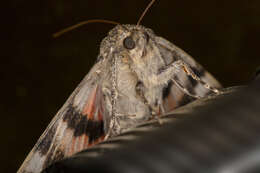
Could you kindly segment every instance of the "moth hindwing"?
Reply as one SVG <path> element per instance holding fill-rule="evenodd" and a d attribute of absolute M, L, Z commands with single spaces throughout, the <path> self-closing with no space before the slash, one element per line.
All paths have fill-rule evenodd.
<path fill-rule="evenodd" d="M 157 115 L 170 111 L 199 97 L 203 97 L 213 92 L 218 92 L 217 88 L 221 87 L 217 80 L 211 75 L 189 55 L 173 44 L 165 39 L 154 34 L 152 30 L 139 25 L 118 25 L 111 30 L 106 38 L 104 38 L 101 44 L 97 62 L 69 98 L 61 109 L 55 116 L 26 159 L 18 172 L 39 172 L 54 162 L 64 158 L 89 147 L 112 136 L 122 133 L 124 131 L 152 118 Z"/>

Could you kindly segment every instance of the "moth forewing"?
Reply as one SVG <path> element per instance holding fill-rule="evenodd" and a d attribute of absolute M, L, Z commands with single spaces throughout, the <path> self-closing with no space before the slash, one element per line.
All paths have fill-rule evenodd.
<path fill-rule="evenodd" d="M 159 36 L 155 37 L 155 42 L 159 49 L 162 57 L 165 61 L 165 64 L 168 66 L 173 63 L 178 61 L 182 63 L 187 68 L 192 71 L 193 74 L 196 75 L 197 79 L 195 79 L 189 74 L 188 74 L 186 70 L 181 67 L 183 69 L 176 69 L 176 74 L 172 77 L 172 81 L 165 90 L 164 97 L 164 108 L 169 111 L 176 107 L 180 106 L 189 102 L 197 98 L 206 96 L 210 93 L 215 92 L 206 87 L 207 84 L 213 88 L 221 88 L 221 84 L 207 71 L 189 55 L 184 51 L 172 43 L 165 39 Z"/>
<path fill-rule="evenodd" d="M 105 118 L 102 116 L 107 116 L 105 111 L 100 109 L 101 107 L 105 109 L 101 88 L 100 83 L 103 79 L 101 74 L 106 73 L 104 67 L 108 60 L 101 60 L 94 65 L 90 71 L 84 78 L 52 120 L 31 151 L 18 171 L 18 173 L 26 172 L 27 173 L 32 172 L 36 173 L 39 172 L 54 162 L 69 156 L 90 146 L 97 142 L 101 142 L 105 134 L 104 130 Z M 90 113 L 88 115 L 84 112 Z"/>
<path fill-rule="evenodd" d="M 194 58 L 193 58 L 183 50 L 177 46 L 165 39 L 157 36 L 156 39 L 156 41 L 157 45 L 161 47 L 162 53 L 163 54 L 167 55 L 163 57 L 166 59 L 168 59 L 168 63 L 180 59 L 187 63 L 198 76 L 206 82 L 210 84 L 212 87 L 221 88 L 221 84 L 207 71 L 197 62 L 196 62 Z"/>

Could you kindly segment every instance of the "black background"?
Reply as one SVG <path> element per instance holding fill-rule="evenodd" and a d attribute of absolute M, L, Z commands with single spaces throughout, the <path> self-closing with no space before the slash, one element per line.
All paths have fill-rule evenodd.
<path fill-rule="evenodd" d="M 3 5 L 1 25 L 2 34 L 1 45 L 1 101 L 0 107 L 1 125 L 0 133 L 1 137 L 1 158 L 2 172 L 15 172 L 22 162 L 52 118 L 87 72 L 94 62 L 99 50 L 99 43 L 113 26 L 108 24 L 90 24 L 75 30 L 57 39 L 52 38 L 53 33 L 81 21 L 95 18 L 112 20 L 122 23 L 135 24 L 150 0 L 99 0 L 95 1 L 87 0 L 70 1 L 62 0 L 29 0 L 25 1 L 17 0 L 12 0 Z M 260 1 L 254 0 L 247 1 L 241 0 L 170 0 L 157 0 L 142 22 L 145 26 L 153 29 L 155 33 L 167 39 L 183 49 L 191 55 L 218 79 L 225 86 L 248 84 L 260 63 L 259 52 L 260 30 Z"/>

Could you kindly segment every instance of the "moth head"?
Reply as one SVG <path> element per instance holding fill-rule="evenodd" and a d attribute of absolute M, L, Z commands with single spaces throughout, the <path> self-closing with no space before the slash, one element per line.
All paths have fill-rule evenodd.
<path fill-rule="evenodd" d="M 118 25 L 109 32 L 107 37 L 103 39 L 101 43 L 100 50 L 101 53 L 106 52 L 112 53 L 112 51 L 130 56 L 138 56 L 138 57 L 142 56 L 145 52 L 144 53 L 144 49 L 152 40 L 153 34 L 152 30 L 151 30 L 139 25 Z"/>
<path fill-rule="evenodd" d="M 151 46 L 152 42 L 151 38 L 152 36 L 152 34 L 148 32 L 148 31 L 144 29 L 140 29 L 136 28 L 137 29 L 132 29 L 128 31 L 122 39 L 121 42 L 121 44 L 124 50 L 123 50 L 131 60 L 143 58 L 145 58 L 147 51 Z"/>
<path fill-rule="evenodd" d="M 139 25 L 123 25 L 124 30 L 121 34 L 117 44 L 119 45 L 120 49 L 119 51 L 124 62 L 129 64 L 130 68 L 136 72 L 137 70 L 142 71 L 146 69 L 150 71 L 152 67 L 157 73 L 157 69 L 161 67 L 164 63 L 162 59 L 161 58 L 160 52 L 157 46 L 155 41 L 156 37 L 152 30 L 149 29 Z"/>
<path fill-rule="evenodd" d="M 151 29 L 144 27 L 140 25 L 118 25 L 109 32 L 107 37 L 103 39 L 100 49 L 100 54 L 108 58 L 116 58 L 124 64 L 129 65 L 130 69 L 135 72 L 139 71 L 140 72 L 146 70 L 151 71 L 152 68 L 156 72 L 164 63 L 162 59 L 158 48 L 156 44 L 156 36 Z"/>

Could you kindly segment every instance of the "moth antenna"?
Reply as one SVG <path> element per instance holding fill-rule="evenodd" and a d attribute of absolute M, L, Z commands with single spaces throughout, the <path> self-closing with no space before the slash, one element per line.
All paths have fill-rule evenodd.
<path fill-rule="evenodd" d="M 137 23 L 137 25 L 139 25 L 143 18 L 146 14 L 147 12 L 153 4 L 154 4 L 155 0 L 152 0 L 148 5 L 145 10 L 144 10 Z"/>
<path fill-rule="evenodd" d="M 120 23 L 113 21 L 109 20 L 97 19 L 91 19 L 93 20 L 89 20 L 83 21 L 81 22 L 66 28 L 60 31 L 53 34 L 53 37 L 56 38 L 64 34 L 77 28 L 90 23 L 104 23 L 108 24 L 121 25 Z"/>

